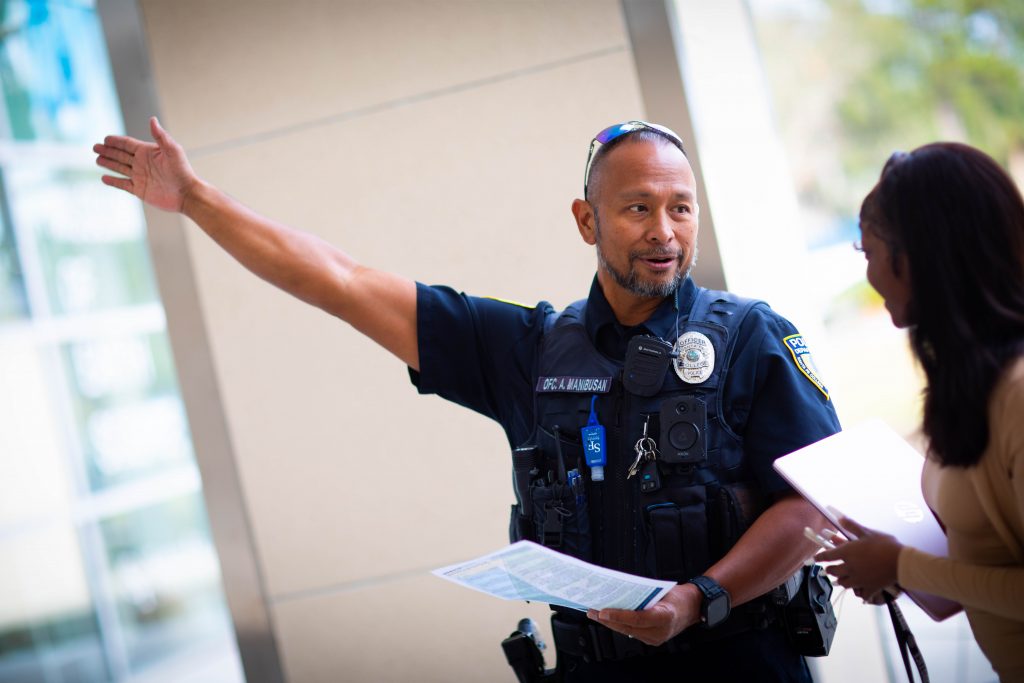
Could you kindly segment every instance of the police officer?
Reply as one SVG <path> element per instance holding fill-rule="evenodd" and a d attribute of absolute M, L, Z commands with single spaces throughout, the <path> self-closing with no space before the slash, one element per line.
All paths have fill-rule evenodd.
<path fill-rule="evenodd" d="M 695 179 L 678 136 L 666 128 L 636 120 L 610 127 L 594 138 L 587 161 L 584 198 L 573 201 L 572 211 L 583 240 L 596 248 L 598 269 L 587 298 L 559 314 L 543 302 L 531 308 L 425 285 L 364 266 L 320 239 L 260 217 L 196 176 L 181 147 L 152 119 L 153 143 L 116 135 L 95 146 L 98 165 L 124 176 L 103 176 L 104 183 L 134 194 L 159 209 L 183 212 L 255 275 L 347 322 L 405 362 L 420 393 L 435 393 L 500 422 L 521 466 L 511 535 L 535 539 L 605 566 L 679 581 L 660 603 L 643 611 L 555 612 L 553 626 L 563 680 L 808 681 L 811 675 L 762 597 L 791 576 L 813 549 L 800 533 L 805 525 L 821 525 L 821 518 L 771 470 L 774 458 L 839 431 L 836 414 L 797 330 L 763 303 L 699 289 L 688 276 L 697 254 L 698 211 Z"/>

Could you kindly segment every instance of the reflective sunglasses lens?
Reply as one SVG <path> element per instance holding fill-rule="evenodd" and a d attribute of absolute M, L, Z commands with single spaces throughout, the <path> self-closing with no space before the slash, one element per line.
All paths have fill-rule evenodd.
<path fill-rule="evenodd" d="M 642 123 L 631 121 L 608 127 L 597 134 L 594 139 L 602 144 L 606 144 L 611 141 L 629 132 L 643 127 Z"/>
<path fill-rule="evenodd" d="M 633 120 L 608 127 L 597 134 L 594 139 L 602 144 L 606 144 L 625 134 L 638 130 L 646 129 L 658 132 L 671 138 L 678 144 L 682 146 L 681 138 L 673 131 L 667 127 L 638 120 Z"/>

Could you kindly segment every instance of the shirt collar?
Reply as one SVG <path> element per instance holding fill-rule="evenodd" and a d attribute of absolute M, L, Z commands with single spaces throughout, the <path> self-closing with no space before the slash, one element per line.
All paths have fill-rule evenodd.
<path fill-rule="evenodd" d="M 684 280 L 673 295 L 667 296 L 648 319 L 639 325 L 627 327 L 619 323 L 595 275 L 585 309 L 584 323 L 588 335 L 601 352 L 613 358 L 623 358 L 629 339 L 638 334 L 651 334 L 672 343 L 676 341 L 676 330 L 677 312 L 680 323 L 686 320 L 696 292 L 696 286 L 689 277 Z"/>

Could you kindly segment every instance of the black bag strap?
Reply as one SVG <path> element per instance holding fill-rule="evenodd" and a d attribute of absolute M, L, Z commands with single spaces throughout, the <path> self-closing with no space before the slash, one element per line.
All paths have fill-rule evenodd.
<path fill-rule="evenodd" d="M 908 678 L 909 683 L 915 683 L 910 661 L 911 656 L 917 667 L 921 683 L 929 683 L 928 671 L 923 657 L 917 645 L 916 640 L 907 623 L 902 612 L 896 603 L 894 597 L 887 592 L 883 592 L 884 597 L 893 625 L 897 641 Z"/>

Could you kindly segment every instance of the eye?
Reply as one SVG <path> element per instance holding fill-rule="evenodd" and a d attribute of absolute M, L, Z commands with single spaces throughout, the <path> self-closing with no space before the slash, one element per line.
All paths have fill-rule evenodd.
<path fill-rule="evenodd" d="M 692 213 L 692 207 L 687 204 L 682 204 L 675 207 L 675 212 L 682 214 L 688 214 Z"/>
<path fill-rule="evenodd" d="M 639 204 L 633 204 L 628 206 L 627 209 L 629 212 L 636 213 L 641 213 L 647 211 L 647 206 L 644 204 L 637 203 Z"/>
<path fill-rule="evenodd" d="M 855 251 L 862 253 L 864 255 L 865 259 L 870 260 L 871 254 L 869 250 L 864 247 L 862 241 L 856 241 L 852 243 L 852 245 Z"/>

